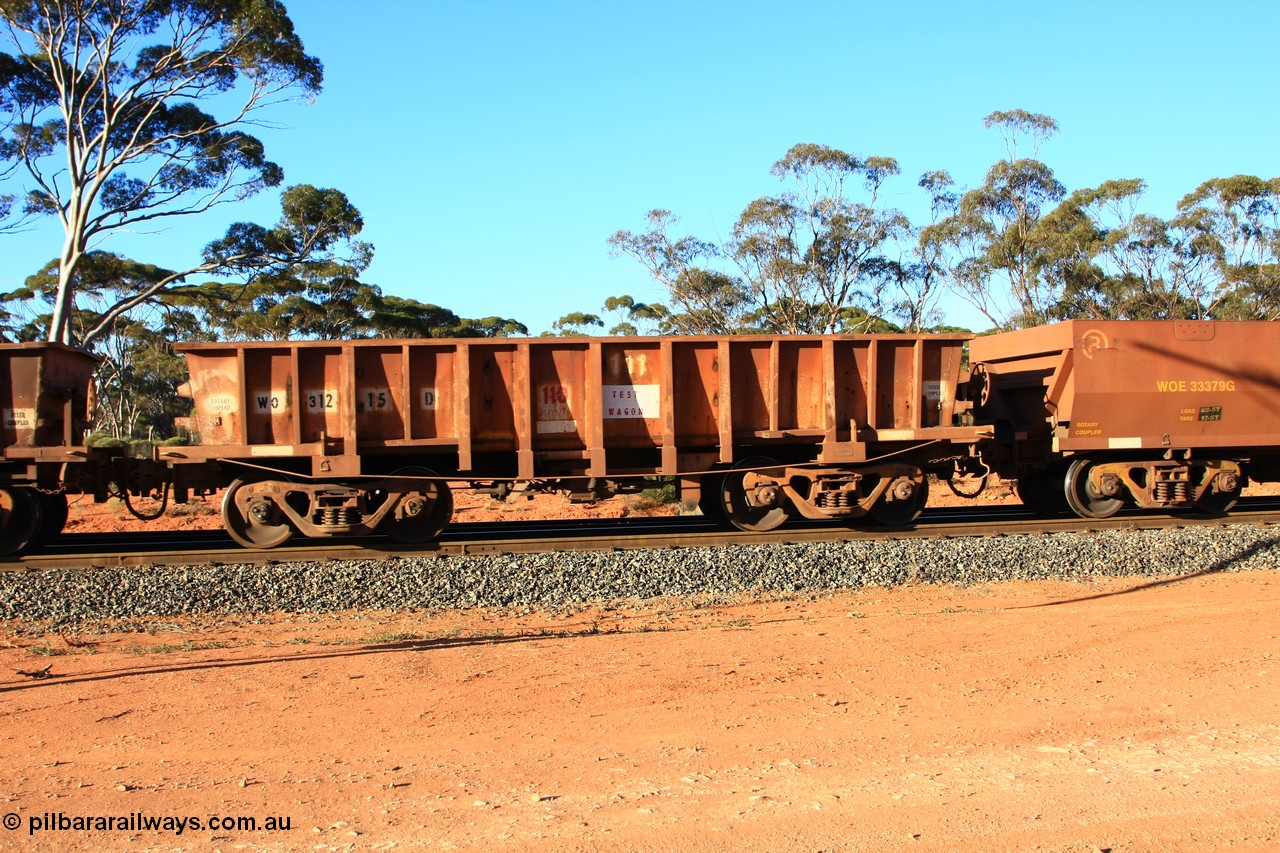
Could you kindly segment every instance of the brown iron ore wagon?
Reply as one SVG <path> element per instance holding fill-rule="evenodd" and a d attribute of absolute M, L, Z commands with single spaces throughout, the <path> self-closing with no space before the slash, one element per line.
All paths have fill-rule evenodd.
<path fill-rule="evenodd" d="M 160 449 L 159 461 L 171 463 L 178 490 L 213 487 L 228 470 L 236 474 L 224 499 L 224 522 L 234 538 L 251 547 L 277 546 L 296 532 L 316 536 L 384 532 L 402 542 L 423 542 L 437 537 L 452 515 L 451 487 L 460 485 L 502 496 L 514 489 L 545 488 L 596 497 L 644 485 L 647 477 L 679 478 L 684 498 L 746 530 L 769 530 L 794 513 L 811 518 L 870 517 L 888 524 L 909 524 L 925 505 L 928 472 L 946 473 L 970 453 L 983 431 L 956 423 L 969 404 L 958 399 L 966 335 L 871 336 L 470 339 L 180 345 L 189 362 L 193 430 L 201 437 L 199 446 Z"/>
<path fill-rule="evenodd" d="M 90 450 L 84 446 L 84 436 L 91 424 L 93 378 L 101 359 L 87 352 L 60 344 L 0 344 L 0 555 L 14 553 L 59 534 L 68 517 L 67 480 L 69 475 L 79 484 L 85 480 L 87 466 L 99 467 L 100 460 L 90 460 Z"/>
<path fill-rule="evenodd" d="M 1249 477 L 1262 481 L 1280 480 L 1280 323 L 1192 321 L 1077 321 L 977 338 L 969 346 L 973 367 L 970 389 L 978 422 L 991 425 L 996 437 L 982 448 L 983 461 L 1007 477 L 1015 478 L 1024 503 L 1047 508 L 1064 503 L 1081 517 L 1110 517 L 1128 502 L 1143 508 L 1194 508 L 1215 513 L 1229 510 Z"/>
<path fill-rule="evenodd" d="M 792 516 L 908 525 L 926 504 L 929 478 L 983 478 L 992 471 L 1014 481 L 1024 503 L 1104 518 L 1125 506 L 1226 512 L 1248 479 L 1280 480 L 1280 323 L 1080 321 L 993 335 L 880 335 L 381 340 L 180 344 L 189 364 L 192 444 L 158 447 L 141 459 L 118 447 L 84 446 L 92 418 L 95 355 L 56 344 L 0 345 L 0 553 L 13 553 L 57 535 L 66 520 L 66 494 L 174 499 L 225 488 L 222 517 L 232 537 L 249 547 L 274 547 L 299 534 L 314 537 L 382 533 L 407 544 L 435 540 L 452 518 L 452 492 L 460 487 L 503 497 L 522 490 L 558 490 L 586 500 L 649 485 L 654 477 L 678 480 L 683 502 L 746 530 L 771 530 Z"/>

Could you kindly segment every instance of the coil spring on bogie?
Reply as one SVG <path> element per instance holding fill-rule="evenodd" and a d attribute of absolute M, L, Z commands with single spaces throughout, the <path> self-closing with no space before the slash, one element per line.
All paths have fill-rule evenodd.
<path fill-rule="evenodd" d="M 349 506 L 327 506 L 321 508 L 319 512 L 319 524 L 326 526 L 347 526 L 359 524 L 363 517 L 357 508 Z"/>
<path fill-rule="evenodd" d="M 1188 501 L 1188 484 L 1184 479 L 1174 481 L 1160 481 L 1155 484 L 1154 497 L 1159 503 L 1182 503 Z"/>
<path fill-rule="evenodd" d="M 845 490 L 828 490 L 819 492 L 817 503 L 818 506 L 826 509 L 847 508 L 853 505 L 852 492 Z"/>

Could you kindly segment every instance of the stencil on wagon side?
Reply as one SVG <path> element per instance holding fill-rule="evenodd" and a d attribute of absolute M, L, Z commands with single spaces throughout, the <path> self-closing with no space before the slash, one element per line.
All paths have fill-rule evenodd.
<path fill-rule="evenodd" d="M 552 384 L 538 385 L 535 391 L 537 410 L 536 430 L 540 434 L 574 433 L 579 429 L 569 402 L 572 397 L 572 389 L 568 386 Z"/>
<path fill-rule="evenodd" d="M 304 392 L 304 397 L 307 411 L 314 413 L 337 410 L 338 405 L 338 394 L 336 390 L 330 389 L 319 389 Z"/>
<path fill-rule="evenodd" d="M 288 392 L 283 389 L 266 392 L 256 392 L 251 395 L 255 413 L 264 414 L 287 410 L 289 406 Z"/>
<path fill-rule="evenodd" d="M 360 388 L 357 392 L 357 411 L 362 412 L 378 412 L 396 408 L 396 404 L 389 387 L 381 387 L 368 387 Z"/>
<path fill-rule="evenodd" d="M 234 395 L 226 394 L 212 394 L 207 396 L 206 401 L 206 406 L 207 411 L 215 413 L 228 413 L 238 411 L 238 406 Z"/>
<path fill-rule="evenodd" d="M 15 408 L 11 409 L 5 408 L 3 412 L 4 427 L 11 429 L 29 430 L 35 428 L 35 410 L 31 408 Z"/>
<path fill-rule="evenodd" d="M 660 386 L 656 384 L 645 384 L 641 385 L 603 385 L 603 410 L 605 419 L 622 419 L 626 418 L 647 419 L 661 418 L 660 395 Z"/>

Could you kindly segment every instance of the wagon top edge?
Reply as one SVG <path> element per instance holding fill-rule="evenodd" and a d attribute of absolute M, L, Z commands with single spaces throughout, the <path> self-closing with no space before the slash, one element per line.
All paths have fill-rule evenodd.
<path fill-rule="evenodd" d="M 348 346 L 365 347 L 397 347 L 406 346 L 452 348 L 469 345 L 494 347 L 511 346 L 587 346 L 591 344 L 629 345 L 639 347 L 660 345 L 664 342 L 687 344 L 715 344 L 723 341 L 748 343 L 795 342 L 849 341 L 853 342 L 881 340 L 905 342 L 920 340 L 928 342 L 968 342 L 975 336 L 967 333 L 901 333 L 895 334 L 785 335 L 637 336 L 561 336 L 482 338 L 430 338 L 256 341 L 250 342 L 192 342 L 174 344 L 177 352 L 236 349 L 327 348 Z"/>
<path fill-rule="evenodd" d="M 101 361 L 103 357 L 79 347 L 61 343 L 40 341 L 40 342 L 0 343 L 0 353 L 14 353 L 46 351 L 53 351 L 73 353 Z"/>

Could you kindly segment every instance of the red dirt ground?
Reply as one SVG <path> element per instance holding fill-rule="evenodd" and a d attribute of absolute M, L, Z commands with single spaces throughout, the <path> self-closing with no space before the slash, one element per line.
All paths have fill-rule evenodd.
<path fill-rule="evenodd" d="M 1280 843 L 1280 636 L 1280 570 L 1173 580 L 870 589 L 818 598 L 707 606 L 686 602 L 523 616 L 476 611 L 433 614 L 365 613 L 155 624 L 142 633 L 35 637 L 9 630 L 0 652 L 0 798 L 19 829 L 0 832 L 0 846 L 17 850 L 427 850 L 592 851 L 777 850 L 1064 851 L 1275 850 Z M 289 830 L 73 831 L 26 834 L 47 819 L 108 815 L 288 817 Z"/>
<path fill-rule="evenodd" d="M 0 849 L 37 850 L 880 851 L 1147 851 L 1280 849 L 1280 571 L 1167 579 L 859 590 L 809 598 L 714 605 L 686 600 L 524 615 L 474 610 L 433 613 L 376 612 L 145 622 L 132 632 L 51 634 L 11 622 L 0 631 Z M 288 818 L 288 830 L 238 829 L 31 831 L 40 822 L 136 816 Z"/>

